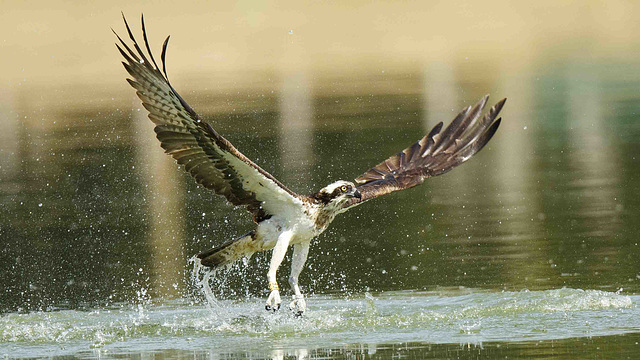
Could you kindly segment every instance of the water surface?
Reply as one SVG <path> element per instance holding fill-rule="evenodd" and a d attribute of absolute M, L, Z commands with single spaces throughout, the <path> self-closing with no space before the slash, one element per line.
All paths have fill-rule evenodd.
<path fill-rule="evenodd" d="M 387 352 L 389 348 L 430 358 L 439 352 L 431 349 L 456 349 L 470 356 L 488 344 L 492 347 L 501 344 L 508 349 L 533 351 L 550 341 L 569 343 L 583 337 L 585 342 L 592 343 L 594 338 L 607 336 L 622 342 L 638 338 L 636 333 L 640 328 L 640 312 L 636 304 L 640 298 L 593 290 L 588 291 L 568 289 L 542 291 L 488 292 L 475 289 L 449 290 L 431 292 L 390 292 L 350 296 L 311 296 L 309 312 L 301 319 L 286 312 L 272 313 L 262 310 L 263 299 L 225 300 L 209 305 L 193 304 L 183 300 L 154 304 L 145 301 L 137 305 L 121 304 L 83 311 L 73 310 L 8 314 L 3 317 L 0 338 L 4 344 L 1 348 L 13 357 L 29 357 L 35 354 L 60 356 L 69 354 L 80 357 L 110 356 L 127 357 L 159 351 L 172 358 L 190 358 L 195 355 L 228 357 L 277 358 L 283 354 L 301 356 L 306 353 L 341 358 L 348 352 L 368 357 Z"/>
<path fill-rule="evenodd" d="M 419 187 L 380 198 L 343 214 L 312 245 L 310 258 L 300 280 L 310 309 L 301 320 L 286 312 L 265 313 L 267 254 L 260 254 L 209 279 L 216 300 L 204 296 L 189 258 L 194 254 L 252 229 L 250 216 L 194 184 L 160 149 L 144 110 L 125 83 L 113 85 L 110 79 L 48 84 L 13 81 L 4 88 L 0 111 L 0 274 L 0 355 L 10 358 L 346 358 L 615 358 L 640 357 L 640 246 L 640 120 L 640 63 L 621 50 L 587 57 L 541 48 L 539 53 L 517 56 L 510 66 L 495 66 L 498 55 L 480 56 L 460 44 L 460 53 L 438 60 L 423 58 L 394 63 L 401 51 L 389 59 L 374 54 L 354 69 L 335 60 L 322 66 L 272 66 L 212 73 L 185 65 L 189 58 L 176 57 L 181 74 L 172 80 L 185 99 L 240 150 L 295 191 L 308 194 L 337 179 L 351 179 L 420 138 L 440 121 L 449 121 L 463 108 L 491 92 L 490 104 L 507 97 L 501 128 L 486 148 L 464 165 Z M 602 42 L 554 43 L 562 49 L 599 50 Z M 277 274 L 287 304 L 288 259 Z"/>

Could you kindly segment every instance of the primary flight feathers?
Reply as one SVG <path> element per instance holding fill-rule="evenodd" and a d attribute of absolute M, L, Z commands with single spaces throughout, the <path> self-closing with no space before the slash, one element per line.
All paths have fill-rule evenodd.
<path fill-rule="evenodd" d="M 420 184 L 427 178 L 439 175 L 447 172 L 468 159 L 483 148 L 495 133 L 499 127 L 501 119 L 495 120 L 507 99 L 502 99 L 496 104 L 480 119 L 480 115 L 488 99 L 488 94 L 476 104 L 468 107 L 458 114 L 448 127 L 442 133 L 443 122 L 439 123 L 424 137 L 407 148 L 377 165 L 358 177 L 356 181 L 362 195 L 362 199 L 352 199 L 348 206 L 354 205 L 360 202 L 395 191 L 410 188 Z"/>
<path fill-rule="evenodd" d="M 245 206 L 257 222 L 269 217 L 273 211 L 277 211 L 279 207 L 300 201 L 297 195 L 238 151 L 232 144 L 214 130 L 209 124 L 202 120 L 169 83 L 165 68 L 165 58 L 169 37 L 164 41 L 161 59 L 163 64 L 163 71 L 161 72 L 150 50 L 142 17 L 143 38 L 151 63 L 147 58 L 134 37 L 125 18 L 126 29 L 135 49 L 135 52 L 116 34 L 122 46 L 116 45 L 126 60 L 123 64 L 133 79 L 126 79 L 137 91 L 138 96 L 149 113 L 149 117 L 155 125 L 155 131 L 163 149 L 169 154 L 191 174 L 199 184 L 224 196 L 232 205 Z M 263 206 L 264 201 L 269 200 L 270 206 Z"/>
<path fill-rule="evenodd" d="M 169 36 L 164 42 L 161 55 L 162 72 L 156 62 L 149 47 L 143 16 L 142 21 L 143 40 L 146 52 L 140 47 L 125 19 L 126 28 L 135 50 L 131 49 L 116 33 L 121 44 L 116 46 L 125 59 L 124 66 L 133 79 L 126 79 L 135 89 L 155 126 L 155 131 L 165 152 L 169 154 L 191 174 L 199 184 L 223 196 L 233 205 L 245 206 L 257 223 L 268 218 L 284 207 L 299 206 L 302 201 L 312 201 L 310 197 L 296 194 L 237 150 L 231 143 L 219 134 L 190 107 L 171 85 L 167 77 L 165 59 Z M 488 99 L 488 94 L 476 104 L 465 109 L 442 131 L 443 123 L 439 123 L 425 137 L 367 171 L 356 179 L 362 198 L 353 198 L 343 206 L 347 208 L 371 199 L 395 191 L 410 188 L 420 184 L 427 178 L 445 173 L 468 159 L 483 148 L 495 133 L 502 119 L 496 119 L 506 100 L 502 99 L 481 118 L 481 113 Z"/>

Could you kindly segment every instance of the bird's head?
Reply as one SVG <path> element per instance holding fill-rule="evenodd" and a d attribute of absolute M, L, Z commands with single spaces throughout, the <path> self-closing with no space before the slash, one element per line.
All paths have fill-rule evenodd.
<path fill-rule="evenodd" d="M 329 205 L 338 206 L 343 204 L 352 198 L 361 198 L 361 194 L 354 183 L 348 181 L 340 180 L 321 188 L 317 193 L 312 195 L 313 198 L 325 205 Z"/>

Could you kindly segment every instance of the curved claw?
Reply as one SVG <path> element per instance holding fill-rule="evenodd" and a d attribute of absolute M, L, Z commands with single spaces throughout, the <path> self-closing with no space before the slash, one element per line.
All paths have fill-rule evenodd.
<path fill-rule="evenodd" d="M 295 317 L 301 317 L 306 310 L 306 302 L 304 299 L 303 295 L 293 295 L 293 299 L 289 305 L 290 310 L 292 311 Z"/>
<path fill-rule="evenodd" d="M 278 311 L 280 308 L 281 303 L 281 299 L 279 294 L 279 290 L 275 289 L 273 290 L 272 290 L 268 298 L 266 303 L 265 308 L 268 311 Z"/>

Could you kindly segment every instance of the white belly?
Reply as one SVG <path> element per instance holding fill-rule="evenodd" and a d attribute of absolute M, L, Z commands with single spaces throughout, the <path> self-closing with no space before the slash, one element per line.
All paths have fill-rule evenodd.
<path fill-rule="evenodd" d="M 313 221 L 305 216 L 298 217 L 293 219 L 284 219 L 275 216 L 271 218 L 263 221 L 259 225 L 256 232 L 256 240 L 263 242 L 262 250 L 268 250 L 274 247 L 281 233 L 285 231 L 290 231 L 294 234 L 290 241 L 291 245 L 308 241 L 309 241 L 320 233 L 316 231 Z"/>

